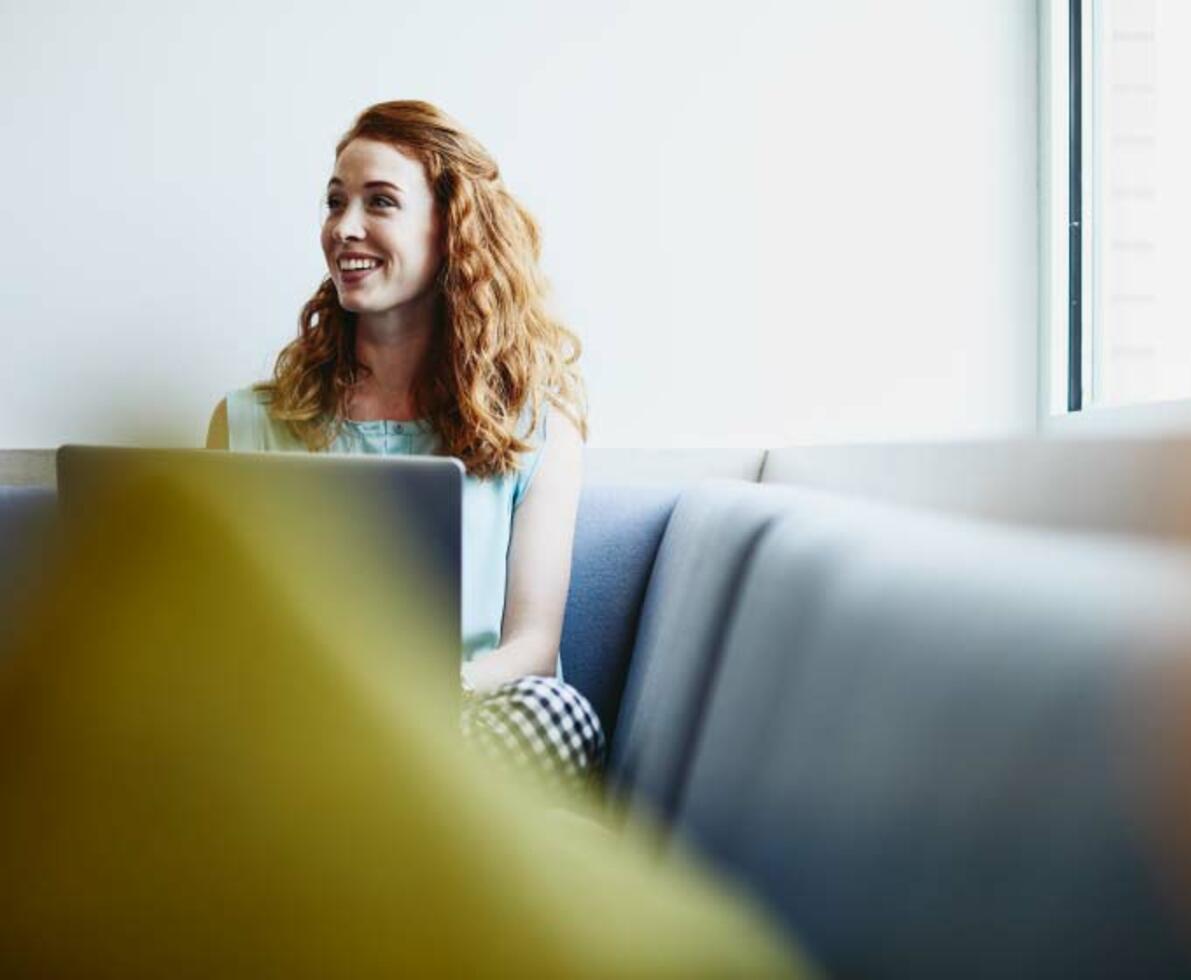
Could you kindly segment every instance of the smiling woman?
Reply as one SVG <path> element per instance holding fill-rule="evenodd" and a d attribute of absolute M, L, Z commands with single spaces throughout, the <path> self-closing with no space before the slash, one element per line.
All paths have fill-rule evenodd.
<path fill-rule="evenodd" d="M 272 380 L 232 392 L 217 408 L 207 436 L 210 449 L 453 455 L 464 463 L 462 684 L 483 703 L 464 723 L 483 746 L 514 745 L 516 761 L 584 779 L 600 764 L 604 738 L 587 699 L 561 680 L 558 650 L 568 585 L 586 422 L 578 338 L 545 309 L 546 284 L 539 270 L 540 237 L 536 222 L 505 187 L 496 164 L 484 148 L 449 117 L 426 102 L 402 101 L 378 104 L 364 111 L 338 145 L 326 195 L 320 242 L 329 273 L 300 314 L 298 335 L 279 355 Z M 539 745 L 544 723 L 548 760 L 525 748 Z"/>

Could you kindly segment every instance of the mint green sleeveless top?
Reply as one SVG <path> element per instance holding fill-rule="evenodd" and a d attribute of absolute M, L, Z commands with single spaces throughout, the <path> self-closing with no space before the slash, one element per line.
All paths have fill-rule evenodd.
<path fill-rule="evenodd" d="M 545 438 L 547 410 L 542 410 L 534 437 L 526 439 L 534 448 L 522 455 L 520 471 L 499 477 L 485 479 L 465 475 L 463 491 L 461 612 L 462 616 L 462 655 L 464 662 L 494 650 L 500 644 L 507 576 L 507 561 L 513 515 L 529 487 L 537 468 Z M 425 421 L 347 421 L 327 451 L 379 455 L 436 455 L 438 437 Z M 285 423 L 272 419 L 267 412 L 267 395 L 247 387 L 227 394 L 229 449 L 233 451 L 264 451 L 307 452 L 305 445 L 291 433 Z M 529 410 L 523 414 L 523 431 L 528 428 Z"/>

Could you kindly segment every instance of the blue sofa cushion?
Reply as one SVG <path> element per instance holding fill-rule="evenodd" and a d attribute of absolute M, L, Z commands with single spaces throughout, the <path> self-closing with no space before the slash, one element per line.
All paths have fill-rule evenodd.
<path fill-rule="evenodd" d="M 610 742 L 614 739 L 622 694 L 644 597 L 658 548 L 680 490 L 674 486 L 629 486 L 596 484 L 584 486 L 578 508 L 570 583 L 560 651 L 565 679 L 590 699 Z"/>
<path fill-rule="evenodd" d="M 694 844 L 771 905 L 804 939 L 832 975 L 873 977 L 1187 976 L 1191 966 L 1155 882 L 1147 847 L 1133 722 L 1144 722 L 1146 704 L 1133 702 L 1134 680 L 1191 646 L 1191 632 L 1179 611 L 1190 609 L 1191 566 L 1172 549 L 938 517 L 798 491 L 796 510 L 766 533 L 743 586 L 676 819 L 675 836 Z"/>
<path fill-rule="evenodd" d="M 47 547 L 57 514 L 56 493 L 52 488 L 0 485 L 0 648 L 6 645 L 11 625 L 17 618 L 11 612 L 14 605 L 18 604 L 44 569 Z"/>

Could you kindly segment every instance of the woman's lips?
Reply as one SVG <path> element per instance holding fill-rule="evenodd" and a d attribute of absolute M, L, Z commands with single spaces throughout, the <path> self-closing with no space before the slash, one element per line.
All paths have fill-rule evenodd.
<path fill-rule="evenodd" d="M 346 270 L 339 270 L 340 280 L 345 285 L 355 285 L 380 268 L 382 266 L 378 265 L 368 269 Z"/>

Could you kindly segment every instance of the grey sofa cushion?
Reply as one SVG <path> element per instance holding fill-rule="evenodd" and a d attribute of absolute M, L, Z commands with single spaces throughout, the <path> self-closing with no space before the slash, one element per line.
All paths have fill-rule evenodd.
<path fill-rule="evenodd" d="M 676 819 L 676 832 L 761 896 L 805 941 L 833 975 L 864 977 L 1186 976 L 1189 964 L 1151 875 L 1141 840 L 1129 729 L 1131 680 L 1191 637 L 1178 611 L 1187 608 L 1187 559 L 1156 548 L 937 517 L 797 492 L 795 512 L 769 530 L 750 566 L 704 718 Z"/>
<path fill-rule="evenodd" d="M 709 691 L 714 685 L 721 644 L 743 574 L 755 546 L 766 526 L 789 508 L 789 488 L 711 481 L 689 488 L 676 505 L 659 552 L 646 597 L 616 737 L 611 744 L 607 785 L 612 796 L 637 812 L 646 811 L 665 824 L 670 819 L 688 765 L 691 744 Z"/>
<path fill-rule="evenodd" d="M 589 699 L 600 718 L 607 738 L 614 738 L 623 688 L 645 593 L 659 545 L 680 490 L 677 486 L 631 486 L 594 484 L 583 487 L 577 514 L 571 576 L 560 650 L 564 677 Z"/>

